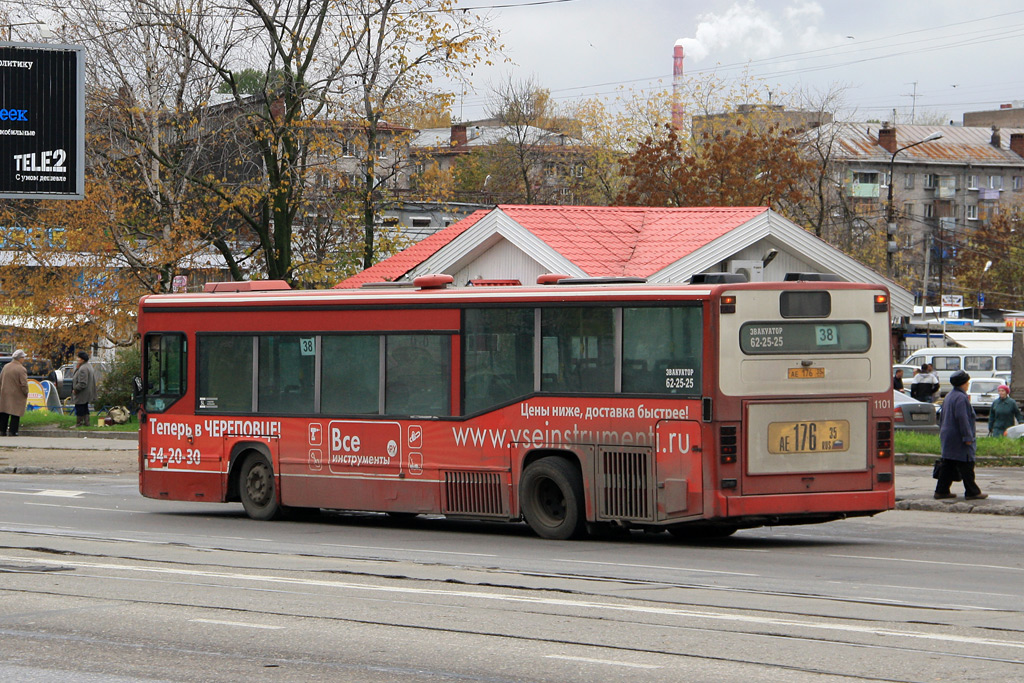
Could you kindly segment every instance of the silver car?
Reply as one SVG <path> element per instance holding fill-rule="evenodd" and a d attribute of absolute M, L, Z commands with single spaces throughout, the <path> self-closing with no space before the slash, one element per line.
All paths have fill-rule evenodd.
<path fill-rule="evenodd" d="M 897 429 L 931 432 L 939 432 L 938 412 L 935 404 L 918 401 L 894 389 L 894 424 Z"/>
<path fill-rule="evenodd" d="M 997 389 L 1000 385 L 1004 384 L 1003 380 L 995 378 L 977 378 L 969 380 L 966 392 L 976 413 L 981 414 L 987 414 L 989 411 L 993 402 L 998 396 Z"/>

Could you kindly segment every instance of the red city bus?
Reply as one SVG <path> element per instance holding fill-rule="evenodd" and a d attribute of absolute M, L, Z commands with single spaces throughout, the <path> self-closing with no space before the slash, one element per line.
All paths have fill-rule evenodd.
<path fill-rule="evenodd" d="M 269 520 L 297 508 L 441 514 L 475 519 L 526 521 L 542 538 L 570 538 L 604 525 L 667 530 L 678 535 L 727 535 L 740 528 L 821 522 L 885 511 L 894 507 L 888 291 L 876 285 L 826 281 L 670 285 L 562 280 L 546 285 L 450 288 L 451 276 L 426 276 L 409 286 L 295 292 L 280 282 L 220 283 L 204 293 L 147 296 L 140 302 L 139 329 L 143 341 L 145 389 L 140 436 L 140 491 L 149 498 L 176 500 L 241 502 L 249 516 Z"/>

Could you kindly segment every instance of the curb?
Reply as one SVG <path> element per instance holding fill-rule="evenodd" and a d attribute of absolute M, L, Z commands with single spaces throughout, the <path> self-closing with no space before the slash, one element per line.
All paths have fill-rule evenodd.
<path fill-rule="evenodd" d="M 84 468 L 78 467 L 60 468 L 56 468 L 33 466 L 4 466 L 0 468 L 0 474 L 20 474 L 47 475 L 70 474 L 74 475 L 87 474 L 122 474 L 120 470 L 97 468 Z"/>
<path fill-rule="evenodd" d="M 78 431 L 63 429 L 26 429 L 22 428 L 20 432 L 19 436 L 25 436 L 49 438 L 86 439 L 91 438 L 116 439 L 138 441 L 138 434 L 131 432 L 105 432 L 101 430 L 89 430 L 78 432 Z"/>
<path fill-rule="evenodd" d="M 1001 504 L 997 501 L 985 503 L 977 503 L 969 501 L 954 501 L 946 502 L 935 500 L 913 498 L 897 500 L 895 510 L 911 510 L 937 512 L 984 514 L 1006 516 L 1024 516 L 1024 508 L 1017 505 Z"/>
<path fill-rule="evenodd" d="M 941 458 L 939 454 L 916 453 L 897 453 L 893 455 L 895 464 L 932 466 L 934 461 Z M 1024 466 L 1024 457 L 1016 456 L 995 457 L 989 456 L 978 456 L 976 459 L 976 466 L 981 467 L 985 467 L 994 464 L 997 466 Z"/>

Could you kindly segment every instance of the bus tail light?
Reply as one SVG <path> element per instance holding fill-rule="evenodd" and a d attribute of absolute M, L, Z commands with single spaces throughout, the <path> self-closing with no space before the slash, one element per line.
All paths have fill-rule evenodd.
<path fill-rule="evenodd" d="M 876 453 L 878 458 L 887 458 L 892 456 L 893 448 L 893 443 L 892 432 L 893 426 L 891 422 L 885 421 L 877 422 L 876 435 Z"/>
<path fill-rule="evenodd" d="M 888 312 L 889 309 L 888 296 L 884 294 L 878 294 L 874 296 L 874 312 Z"/>
<path fill-rule="evenodd" d="M 736 295 L 727 295 L 721 297 L 720 306 L 720 312 L 723 314 L 731 314 L 736 312 Z"/>
<path fill-rule="evenodd" d="M 733 464 L 737 462 L 738 447 L 737 426 L 722 426 L 720 429 L 719 441 L 720 449 L 720 461 L 724 464 Z"/>

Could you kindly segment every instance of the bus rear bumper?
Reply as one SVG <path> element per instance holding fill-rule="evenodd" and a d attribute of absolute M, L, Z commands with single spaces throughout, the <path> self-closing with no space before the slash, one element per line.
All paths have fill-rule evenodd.
<path fill-rule="evenodd" d="M 827 513 L 862 515 L 885 511 L 895 508 L 895 489 L 888 490 L 765 495 L 745 496 L 720 496 L 721 516 L 728 518 L 789 516 L 794 515 L 816 515 Z"/>

